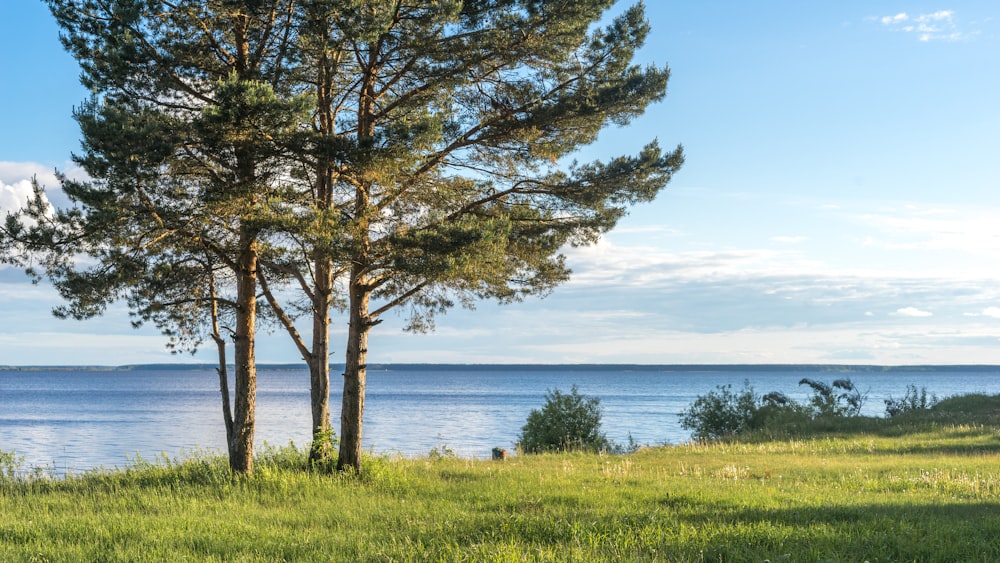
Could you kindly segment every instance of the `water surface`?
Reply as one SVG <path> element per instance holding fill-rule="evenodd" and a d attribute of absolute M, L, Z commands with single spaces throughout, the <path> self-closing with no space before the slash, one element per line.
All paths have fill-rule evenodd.
<path fill-rule="evenodd" d="M 613 441 L 624 442 L 630 437 L 642 444 L 676 443 L 689 439 L 689 433 L 680 427 L 678 414 L 702 394 L 727 383 L 738 389 L 747 379 L 758 393 L 781 391 L 798 400 L 806 400 L 809 390 L 797 384 L 804 377 L 826 381 L 849 376 L 868 396 L 863 414 L 882 416 L 885 397 L 901 397 L 910 383 L 943 397 L 960 393 L 1000 393 L 1000 367 L 934 368 L 885 370 L 862 368 L 846 373 L 819 367 L 708 366 L 704 367 L 602 366 L 390 366 L 369 371 L 363 445 L 376 453 L 425 454 L 432 448 L 446 446 L 462 456 L 486 458 L 494 446 L 512 448 L 530 410 L 542 406 L 547 389 L 567 391 L 575 384 L 581 393 L 601 398 L 604 430 Z M 0 370 L 0 450 L 15 450 L 31 466 L 46 467 L 59 474 L 79 472 L 96 467 L 121 467 L 134 458 L 181 457 L 200 451 L 224 452 L 225 438 L 217 376 L 212 368 L 136 368 L 128 369 L 64 369 Z M 310 433 L 309 377 L 306 368 L 259 370 L 257 443 L 307 445 Z M 340 381 L 335 378 L 331 400 L 335 429 L 339 427 Z"/>

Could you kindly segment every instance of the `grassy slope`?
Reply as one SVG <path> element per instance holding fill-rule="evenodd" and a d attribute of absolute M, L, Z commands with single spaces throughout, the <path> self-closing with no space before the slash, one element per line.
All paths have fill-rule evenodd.
<path fill-rule="evenodd" d="M 647 449 L 624 457 L 571 454 L 519 457 L 503 462 L 452 459 L 368 460 L 368 475 L 361 479 L 304 472 L 299 452 L 273 451 L 263 457 L 253 479 L 231 480 L 221 459 L 200 459 L 177 464 L 138 464 L 127 471 L 93 474 L 65 480 L 0 479 L 0 560 L 165 560 L 512 561 L 535 560 L 803 561 L 996 560 L 1000 557 L 1000 422 L 1000 399 L 967 399 L 943 403 L 931 415 L 876 422 L 853 421 L 834 432 L 773 439 Z"/>

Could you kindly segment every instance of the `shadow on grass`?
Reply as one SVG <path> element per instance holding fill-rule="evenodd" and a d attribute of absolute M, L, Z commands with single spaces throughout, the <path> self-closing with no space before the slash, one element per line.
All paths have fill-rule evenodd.
<path fill-rule="evenodd" d="M 995 560 L 1000 556 L 1000 503 L 912 504 L 869 504 L 823 507 L 756 508 L 719 506 L 682 518 L 694 526 L 714 530 L 708 534 L 705 559 L 742 557 L 757 554 L 770 556 L 788 554 L 791 560 L 827 559 L 842 560 L 887 560 L 950 561 Z M 757 546 L 759 551 L 747 553 L 737 546 Z"/>
<path fill-rule="evenodd" d="M 848 506 L 791 506 L 776 508 L 738 506 L 697 497 L 668 496 L 647 505 L 617 512 L 581 510 L 569 517 L 526 511 L 485 515 L 447 530 L 447 536 L 438 538 L 464 551 L 483 544 L 518 545 L 526 554 L 535 549 L 565 550 L 570 561 L 582 554 L 617 560 L 724 561 L 900 561 L 996 561 L 1000 556 L 1000 503 L 894 504 L 860 504 Z M 436 538 L 422 537 L 433 544 Z"/>

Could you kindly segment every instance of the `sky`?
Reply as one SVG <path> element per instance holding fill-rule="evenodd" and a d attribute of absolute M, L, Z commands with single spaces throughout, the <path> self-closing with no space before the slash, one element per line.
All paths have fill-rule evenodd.
<path fill-rule="evenodd" d="M 416 335 L 402 332 L 403 319 L 390 317 L 373 331 L 369 362 L 474 363 L 697 363 L 1000 364 L 1000 37 L 1000 5 L 993 0 L 674 2 L 646 1 L 652 33 L 636 62 L 671 67 L 668 96 L 626 127 L 609 129 L 577 156 L 582 161 L 635 152 L 654 137 L 666 148 L 683 143 L 687 162 L 655 202 L 638 206 L 594 247 L 565 249 L 574 277 L 547 296 L 503 307 L 484 301 L 473 310 L 454 309 L 438 319 L 435 333 Z M 62 203 L 53 171 L 75 172 L 69 155 L 80 148 L 72 108 L 86 98 L 76 62 L 61 49 L 55 25 L 42 2 L 21 0 L 4 4 L 0 36 L 0 210 L 8 210 L 24 197 L 33 174 L 50 189 L 52 202 Z M 49 312 L 60 300 L 50 285 L 32 283 L 18 270 L 0 265 L 0 365 L 100 365 L 213 361 L 212 349 L 175 357 L 154 328 L 132 329 L 124 305 L 90 321 L 57 320 Z M 263 327 L 256 356 L 262 364 L 300 361 L 286 334 Z M 342 349 L 347 322 L 341 315 L 333 318 L 334 350 Z"/>

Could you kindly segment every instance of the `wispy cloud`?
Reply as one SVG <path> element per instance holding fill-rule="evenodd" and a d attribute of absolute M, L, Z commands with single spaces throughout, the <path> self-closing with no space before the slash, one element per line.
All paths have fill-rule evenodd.
<path fill-rule="evenodd" d="M 844 216 L 854 223 L 870 229 L 860 239 L 862 246 L 899 253 L 909 251 L 923 255 L 925 261 L 929 259 L 928 251 L 938 251 L 953 258 L 964 257 L 964 267 L 994 276 L 1000 274 L 1000 267 L 994 258 L 1000 253 L 1000 224 L 996 221 L 1000 208 L 987 206 L 946 209 L 933 207 L 907 206 L 860 213 L 848 213 Z"/>
<path fill-rule="evenodd" d="M 807 240 L 807 237 L 801 236 L 775 236 L 770 239 L 771 241 L 783 244 L 796 244 Z"/>
<path fill-rule="evenodd" d="M 879 19 L 885 25 L 890 25 L 905 22 L 909 20 L 909 16 L 905 13 L 900 13 L 894 16 L 885 16 Z"/>
<path fill-rule="evenodd" d="M 933 316 L 933 312 L 925 311 L 915 307 L 903 307 L 905 308 L 900 308 L 895 311 L 894 315 L 898 316 L 911 317 L 929 317 Z"/>
<path fill-rule="evenodd" d="M 988 317 L 993 318 L 1000 319 L 1000 307 L 991 306 L 984 308 L 980 313 L 966 313 L 965 316 L 970 317 Z"/>
<path fill-rule="evenodd" d="M 934 12 L 912 15 L 905 12 L 870 19 L 878 22 L 885 27 L 894 31 L 914 34 L 920 42 L 941 41 L 955 41 L 968 40 L 978 35 L 978 31 L 965 31 L 960 29 L 956 21 L 955 12 L 951 10 L 940 10 Z"/>

